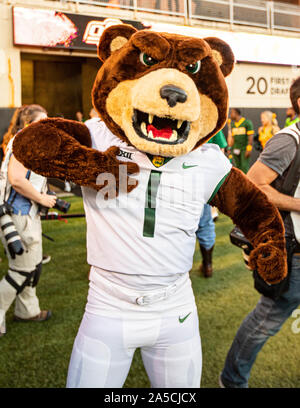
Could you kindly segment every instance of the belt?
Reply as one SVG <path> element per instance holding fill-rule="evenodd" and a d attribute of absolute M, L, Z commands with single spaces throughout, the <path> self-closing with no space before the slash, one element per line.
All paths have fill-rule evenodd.
<path fill-rule="evenodd" d="M 169 286 L 165 289 L 155 292 L 152 293 L 148 295 L 144 295 L 137 298 L 136 299 L 136 303 L 139 305 L 144 305 L 153 303 L 166 299 L 170 296 L 177 292 L 177 285 L 176 283 L 170 286 Z"/>
<path fill-rule="evenodd" d="M 158 302 L 166 299 L 175 294 L 180 287 L 188 280 L 190 274 L 186 273 L 175 281 L 173 284 L 161 289 L 142 294 L 141 291 L 128 290 L 123 287 L 106 280 L 102 275 L 101 278 L 101 285 L 103 285 L 106 292 L 110 294 L 126 301 L 132 303 L 142 306 Z"/>

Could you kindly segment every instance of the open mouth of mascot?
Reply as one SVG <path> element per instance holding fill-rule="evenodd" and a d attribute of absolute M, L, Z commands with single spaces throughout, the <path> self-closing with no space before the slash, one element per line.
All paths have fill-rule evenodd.
<path fill-rule="evenodd" d="M 138 136 L 144 139 L 151 141 L 155 143 L 166 144 L 179 144 L 184 142 L 188 137 L 190 130 L 190 121 L 165 117 L 160 117 L 154 114 L 146 113 L 141 111 L 135 108 L 132 119 L 133 127 Z"/>

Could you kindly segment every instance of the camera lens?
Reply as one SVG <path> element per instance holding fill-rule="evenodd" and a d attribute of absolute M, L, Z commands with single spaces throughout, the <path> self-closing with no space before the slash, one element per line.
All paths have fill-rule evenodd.
<path fill-rule="evenodd" d="M 3 234 L 5 239 L 7 243 L 8 249 L 11 257 L 14 259 L 16 255 L 21 255 L 24 251 L 24 250 L 20 237 L 10 216 L 4 210 L 0 208 L 0 214 L 2 214 L 2 216 L 0 216 L 0 223 Z"/>
<path fill-rule="evenodd" d="M 66 213 L 68 212 L 71 205 L 71 204 L 66 201 L 59 199 L 57 199 L 56 202 L 55 206 L 53 207 L 64 213 Z"/>

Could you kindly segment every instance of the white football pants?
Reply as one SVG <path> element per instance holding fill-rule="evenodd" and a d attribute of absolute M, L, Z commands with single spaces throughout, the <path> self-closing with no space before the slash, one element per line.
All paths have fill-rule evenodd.
<path fill-rule="evenodd" d="M 188 274 L 175 285 L 162 296 L 161 291 L 143 293 L 138 292 L 113 284 L 102 277 L 99 280 L 91 268 L 90 286 L 86 310 L 74 343 L 68 374 L 67 387 L 72 388 L 78 387 L 87 388 L 119 388 L 123 386 L 129 371 L 134 353 L 137 348 L 141 348 L 142 359 L 152 387 L 172 388 L 179 387 L 200 387 L 202 364 L 202 357 L 197 310 Z"/>

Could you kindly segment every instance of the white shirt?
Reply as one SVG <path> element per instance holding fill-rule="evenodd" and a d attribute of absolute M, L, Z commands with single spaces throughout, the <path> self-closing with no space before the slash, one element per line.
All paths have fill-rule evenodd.
<path fill-rule="evenodd" d="M 119 161 L 132 161 L 138 164 L 141 172 L 135 177 L 139 182 L 138 187 L 128 194 L 120 193 L 116 199 L 105 201 L 102 193 L 86 187 L 82 187 L 87 223 L 87 249 L 88 263 L 98 268 L 127 275 L 143 275 L 153 281 L 160 278 L 167 282 L 172 281 L 174 277 L 188 272 L 192 266 L 196 237 L 195 233 L 203 210 L 203 206 L 210 198 L 218 185 L 226 177 L 232 166 L 217 145 L 207 144 L 183 156 L 173 158 L 159 168 L 155 167 L 147 155 L 124 142 L 110 132 L 103 121 L 87 124 L 92 138 L 92 147 L 103 152 L 113 145 L 120 148 Z M 145 208 L 150 201 L 155 208 Z"/>

